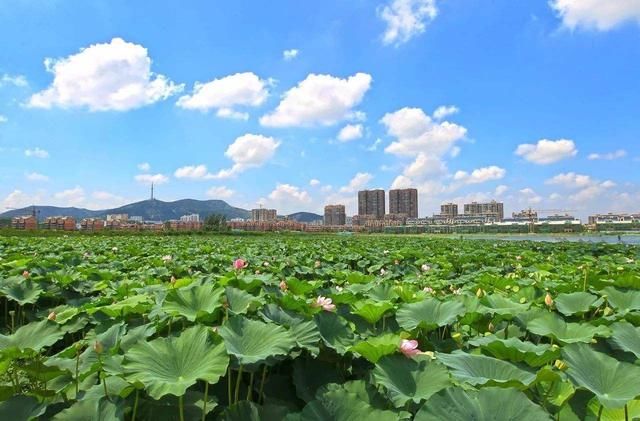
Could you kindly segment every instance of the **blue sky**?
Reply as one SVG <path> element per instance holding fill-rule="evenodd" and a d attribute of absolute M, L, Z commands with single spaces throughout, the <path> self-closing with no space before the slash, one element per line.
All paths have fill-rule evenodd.
<path fill-rule="evenodd" d="M 304 210 L 320 212 L 325 203 L 344 203 L 353 213 L 358 188 L 418 187 L 421 216 L 435 213 L 443 201 L 504 200 L 508 212 L 531 206 L 538 209 L 569 209 L 581 216 L 598 211 L 640 211 L 640 5 L 637 0 L 563 0 L 519 2 L 504 0 L 405 0 L 189 2 L 188 6 L 166 1 L 5 0 L 0 9 L 0 208 L 20 207 L 36 203 L 105 208 L 147 198 L 151 179 L 156 182 L 156 196 L 162 200 L 219 198 L 246 209 L 262 203 L 284 213 Z"/>

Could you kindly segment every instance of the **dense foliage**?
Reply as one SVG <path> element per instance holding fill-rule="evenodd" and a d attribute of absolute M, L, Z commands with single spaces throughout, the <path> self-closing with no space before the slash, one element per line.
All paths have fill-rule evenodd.
<path fill-rule="evenodd" d="M 111 420 L 133 419 L 174 420 L 218 419 L 237 420 L 531 420 L 632 419 L 640 416 L 640 248 L 622 245 L 475 241 L 398 237 L 283 236 L 227 237 L 116 237 L 0 238 L 0 314 L 3 332 L 0 336 L 0 419 Z"/>

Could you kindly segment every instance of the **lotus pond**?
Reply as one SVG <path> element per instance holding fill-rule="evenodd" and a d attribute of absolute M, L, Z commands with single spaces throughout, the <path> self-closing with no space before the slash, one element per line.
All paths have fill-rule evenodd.
<path fill-rule="evenodd" d="M 640 417 L 640 247 L 602 244 L 507 242 L 378 236 L 271 236 L 251 237 L 98 237 L 0 238 L 0 419 L 5 420 L 345 420 L 629 420 Z"/>

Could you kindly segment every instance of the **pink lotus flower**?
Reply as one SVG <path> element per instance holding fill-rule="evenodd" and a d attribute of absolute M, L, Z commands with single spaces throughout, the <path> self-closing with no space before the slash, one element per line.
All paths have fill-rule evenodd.
<path fill-rule="evenodd" d="M 383 276 L 386 274 L 386 270 L 383 268 L 381 268 L 380 271 L 380 275 Z"/>
<path fill-rule="evenodd" d="M 288 286 L 286 282 L 287 281 L 282 280 L 279 284 L 279 287 L 282 292 L 286 292 L 288 290 Z"/>
<path fill-rule="evenodd" d="M 321 262 L 317 260 L 316 262 L 315 260 L 314 266 L 315 268 L 319 268 L 321 266 Z"/>
<path fill-rule="evenodd" d="M 421 264 L 421 270 L 424 272 L 430 271 L 431 270 L 431 266 L 427 264 L 423 264 L 422 266 Z"/>
<path fill-rule="evenodd" d="M 162 259 L 165 263 L 170 261 L 172 260 L 172 256 L 170 255 L 166 255 L 162 257 Z"/>
<path fill-rule="evenodd" d="M 29 271 L 25 270 L 24 272 L 23 270 L 22 276 L 25 278 L 29 278 L 30 276 L 30 275 Z"/>
<path fill-rule="evenodd" d="M 549 293 L 547 293 L 544 301 L 547 306 L 550 307 L 553 305 L 553 299 Z"/>
<path fill-rule="evenodd" d="M 400 344 L 399 349 L 399 351 L 403 353 L 406 357 L 411 357 L 418 354 L 422 352 L 422 351 L 418 349 L 418 342 L 415 340 L 411 340 L 403 339 Z"/>
<path fill-rule="evenodd" d="M 235 270 L 240 270 L 248 266 L 248 264 L 245 260 L 238 258 L 240 259 L 236 259 L 233 263 L 233 266 Z"/>
<path fill-rule="evenodd" d="M 517 257 L 516 255 L 516 260 L 519 261 L 522 259 L 522 256 L 518 255 Z"/>
<path fill-rule="evenodd" d="M 425 287 L 424 289 L 423 287 L 423 292 L 431 294 L 433 294 L 436 292 L 430 287 Z"/>
<path fill-rule="evenodd" d="M 170 281 L 170 282 L 172 285 L 176 283 L 176 279 L 175 276 L 171 276 Z"/>
<path fill-rule="evenodd" d="M 336 308 L 335 304 L 332 303 L 332 299 L 327 297 L 320 296 L 319 295 L 313 305 L 316 307 L 321 307 L 323 310 L 328 311 L 334 311 Z"/>

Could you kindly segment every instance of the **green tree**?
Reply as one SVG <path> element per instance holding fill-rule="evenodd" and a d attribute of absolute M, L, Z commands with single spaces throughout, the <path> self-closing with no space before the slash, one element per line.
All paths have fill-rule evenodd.
<path fill-rule="evenodd" d="M 204 223 L 204 228 L 203 226 L 204 231 L 211 232 L 225 232 L 229 230 L 225 216 L 220 214 L 213 214 L 206 217 Z"/>

